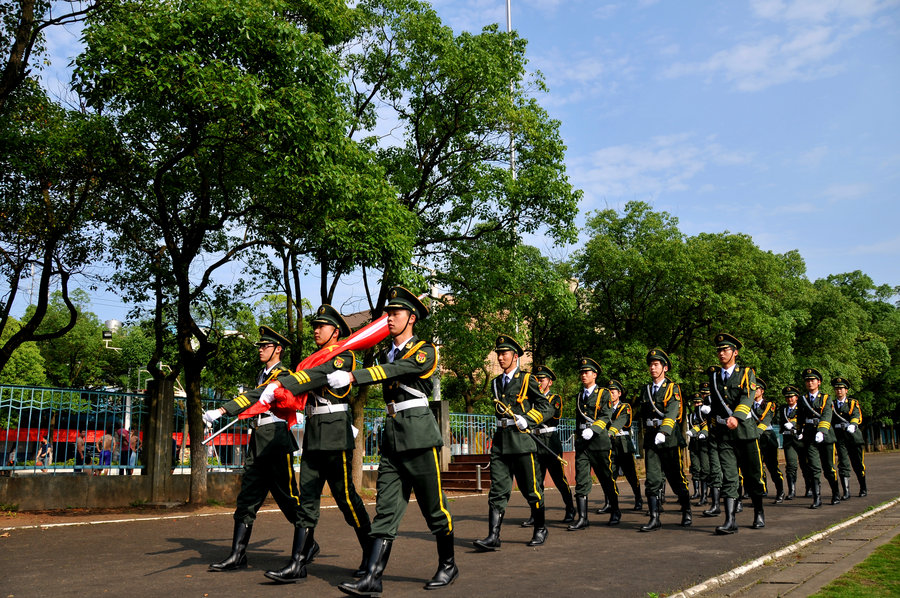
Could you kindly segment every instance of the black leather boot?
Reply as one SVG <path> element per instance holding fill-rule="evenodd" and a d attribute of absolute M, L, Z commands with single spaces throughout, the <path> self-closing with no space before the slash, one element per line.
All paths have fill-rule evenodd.
<path fill-rule="evenodd" d="M 867 489 L 866 480 L 865 476 L 857 476 L 860 488 L 858 496 L 863 497 L 867 496 Z"/>
<path fill-rule="evenodd" d="M 587 508 L 587 496 L 581 496 L 575 495 L 575 502 L 577 509 L 577 520 L 566 528 L 569 531 L 575 531 L 584 529 L 589 527 Z"/>
<path fill-rule="evenodd" d="M 776 488 L 776 496 L 773 504 L 779 504 L 783 503 L 785 498 L 784 487 L 784 483 L 783 479 L 779 478 L 775 478 L 774 480 Z"/>
<path fill-rule="evenodd" d="M 808 498 L 813 497 L 812 489 L 813 483 L 806 479 L 804 480 L 805 484 L 805 492 L 804 497 Z"/>
<path fill-rule="evenodd" d="M 437 571 L 433 577 L 423 588 L 427 590 L 431 590 L 445 587 L 453 583 L 458 578 L 458 569 L 455 563 L 454 552 L 454 537 L 452 532 L 445 535 L 437 535 L 436 539 L 438 551 L 439 563 Z"/>
<path fill-rule="evenodd" d="M 703 511 L 702 514 L 705 517 L 714 517 L 721 514 L 720 501 L 720 494 L 721 490 L 720 487 L 711 487 L 710 492 L 710 503 L 711 505 L 709 509 Z"/>
<path fill-rule="evenodd" d="M 620 511 L 618 496 L 613 494 L 610 499 L 610 517 L 607 523 L 608 526 L 612 526 L 620 524 L 621 519 L 621 509 Z"/>
<path fill-rule="evenodd" d="M 693 493 L 690 497 L 691 500 L 699 498 L 701 490 L 700 489 L 700 481 L 698 480 L 692 480 L 693 486 Z"/>
<path fill-rule="evenodd" d="M 813 509 L 817 509 L 821 507 L 821 498 L 820 485 L 820 481 L 818 478 L 812 481 L 811 488 L 812 497 L 813 501 L 809 508 Z"/>
<path fill-rule="evenodd" d="M 690 499 L 689 495 L 686 493 L 678 497 L 681 507 L 682 519 L 680 525 L 682 527 L 688 527 L 692 525 L 692 513 Z"/>
<path fill-rule="evenodd" d="M 372 540 L 369 534 L 371 529 L 369 525 L 365 527 L 355 529 L 356 535 L 362 551 L 362 555 L 360 565 L 354 573 L 352 577 L 359 578 L 365 575 L 366 567 L 371 551 Z M 318 552 L 318 545 L 316 545 L 316 552 Z"/>
<path fill-rule="evenodd" d="M 610 510 L 610 501 L 608 496 L 605 496 L 605 500 L 604 505 L 600 508 L 596 510 L 596 514 L 600 515 L 608 513 Z"/>
<path fill-rule="evenodd" d="M 635 493 L 634 500 L 634 505 L 631 511 L 642 511 L 644 504 L 642 495 L 638 492 Z"/>
<path fill-rule="evenodd" d="M 247 567 L 247 562 L 246 551 L 252 531 L 252 525 L 248 525 L 242 522 L 236 521 L 234 525 L 232 546 L 232 550 L 229 556 L 222 561 L 215 563 L 209 564 L 209 571 L 217 572 L 233 570 Z"/>
<path fill-rule="evenodd" d="M 381 578 L 389 558 L 392 541 L 380 538 L 372 539 L 372 546 L 369 559 L 366 565 L 366 574 L 357 581 L 341 583 L 338 587 L 344 593 L 355 596 L 371 596 L 378 597 L 382 595 L 382 583 Z"/>
<path fill-rule="evenodd" d="M 659 504 L 660 500 L 658 495 L 648 495 L 647 497 L 648 509 L 650 517 L 649 521 L 638 529 L 642 532 L 650 532 L 661 528 L 661 523 L 659 517 Z"/>
<path fill-rule="evenodd" d="M 543 505 L 538 507 L 534 506 L 531 507 L 532 517 L 534 524 L 534 529 L 532 539 L 526 544 L 529 546 L 539 546 L 543 545 L 548 535 L 548 531 L 545 525 L 545 510 Z"/>
<path fill-rule="evenodd" d="M 304 552 L 306 546 L 308 535 L 312 528 L 300 527 L 295 527 L 294 531 L 291 558 L 287 565 L 279 570 L 269 570 L 263 574 L 268 578 L 279 583 L 294 583 L 298 580 L 307 577 L 307 564 Z"/>
<path fill-rule="evenodd" d="M 724 500 L 724 504 L 725 520 L 722 525 L 715 528 L 715 533 L 719 535 L 727 535 L 736 533 L 738 529 L 736 522 L 736 505 L 737 499 L 726 497 Z"/>
<path fill-rule="evenodd" d="M 707 482 L 701 480 L 700 485 L 700 494 L 699 499 L 695 506 L 703 506 L 708 504 L 708 499 L 709 487 Z"/>
<path fill-rule="evenodd" d="M 477 550 L 482 552 L 487 551 L 493 551 L 498 550 L 501 544 L 500 537 L 500 531 L 504 514 L 497 509 L 491 508 L 489 514 L 489 534 L 485 539 L 473 541 L 473 544 Z"/>
<path fill-rule="evenodd" d="M 529 516 L 529 518 L 525 520 L 521 523 L 521 527 L 523 528 L 532 527 L 534 524 L 534 520 L 533 516 Z"/>
<path fill-rule="evenodd" d="M 737 498 L 735 504 L 735 513 L 739 513 L 743 511 L 743 499 L 741 498 Z"/>
<path fill-rule="evenodd" d="M 754 496 L 752 500 L 754 511 L 754 519 L 751 527 L 754 529 L 759 529 L 765 527 L 764 511 L 763 506 L 763 496 Z"/>
<path fill-rule="evenodd" d="M 793 500 L 796 495 L 796 477 L 788 475 L 787 478 L 787 487 L 788 491 L 786 497 L 785 495 L 785 500 Z"/>
<path fill-rule="evenodd" d="M 841 500 L 846 501 L 851 498 L 850 491 L 850 480 L 849 476 L 843 477 L 843 475 L 840 479 L 841 487 L 842 491 Z"/>
<path fill-rule="evenodd" d="M 829 480 L 829 483 L 832 494 L 832 498 L 830 504 L 835 505 L 840 504 L 841 498 L 838 480 L 834 479 L 835 480 Z"/>
<path fill-rule="evenodd" d="M 575 521 L 577 512 L 575 506 L 573 498 L 571 493 L 563 493 L 563 498 L 565 505 L 565 516 L 561 523 L 571 523 Z"/>

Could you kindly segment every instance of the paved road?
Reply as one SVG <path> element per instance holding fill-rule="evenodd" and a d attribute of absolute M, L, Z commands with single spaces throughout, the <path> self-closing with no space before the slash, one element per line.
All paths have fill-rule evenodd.
<path fill-rule="evenodd" d="M 560 522 L 564 509 L 557 493 L 548 491 L 550 535 L 545 547 L 528 548 L 531 531 L 517 526 L 529 513 L 522 496 L 514 494 L 502 532 L 503 548 L 495 553 L 475 553 L 470 542 L 486 535 L 487 504 L 485 495 L 453 498 L 450 509 L 454 517 L 460 578 L 453 586 L 434 594 L 445 597 L 456 596 L 580 595 L 602 593 L 617 596 L 646 597 L 647 593 L 669 594 L 699 583 L 900 495 L 900 452 L 867 455 L 870 496 L 809 511 L 807 498 L 766 507 L 767 528 L 751 531 L 751 511 L 737 515 L 741 531 L 734 536 L 715 536 L 713 530 L 722 518 L 702 518 L 696 513 L 694 527 L 685 530 L 677 526 L 680 516 L 673 505 L 662 517 L 664 529 L 647 535 L 636 530 L 646 521 L 646 513 L 625 512 L 621 526 L 611 529 L 601 524 L 606 518 L 592 514 L 592 528 L 568 533 Z M 17 598 L 35 596 L 172 596 L 183 597 L 284 596 L 298 592 L 323 598 L 342 596 L 335 586 L 346 579 L 359 562 L 357 540 L 336 509 L 326 509 L 316 533 L 323 551 L 310 569 L 310 576 L 297 585 L 271 585 L 261 572 L 284 565 L 290 545 L 291 531 L 280 513 L 260 513 L 250 544 L 248 569 L 229 573 L 207 573 L 207 564 L 228 554 L 232 519 L 224 515 L 35 529 L 13 529 L 0 539 L 0 596 Z M 415 504 L 410 505 L 384 577 L 385 596 L 422 595 L 422 584 L 430 578 L 436 566 L 435 545 Z M 597 506 L 603 493 L 595 486 L 591 506 Z"/>

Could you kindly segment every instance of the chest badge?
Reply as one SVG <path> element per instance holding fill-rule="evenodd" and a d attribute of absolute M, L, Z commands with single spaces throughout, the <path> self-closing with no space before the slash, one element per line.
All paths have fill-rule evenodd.
<path fill-rule="evenodd" d="M 425 363 L 426 359 L 427 359 L 427 355 L 425 351 L 418 351 L 415 357 L 415 361 L 420 364 Z"/>
<path fill-rule="evenodd" d="M 336 357 L 333 361 L 333 366 L 336 368 L 340 369 L 344 364 L 344 359 L 341 357 Z"/>

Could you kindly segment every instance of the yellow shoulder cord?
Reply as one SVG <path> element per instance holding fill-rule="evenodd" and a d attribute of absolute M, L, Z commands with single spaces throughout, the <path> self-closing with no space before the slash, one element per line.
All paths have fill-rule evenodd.
<path fill-rule="evenodd" d="M 530 376 L 530 373 L 525 373 L 523 377 L 521 388 L 516 400 L 520 406 L 523 402 L 528 389 L 528 385 Z"/>
<path fill-rule="evenodd" d="M 434 365 L 430 370 L 423 374 L 419 376 L 422 379 L 426 379 L 430 377 L 433 373 L 437 367 L 439 360 L 438 348 L 434 345 L 435 356 Z"/>

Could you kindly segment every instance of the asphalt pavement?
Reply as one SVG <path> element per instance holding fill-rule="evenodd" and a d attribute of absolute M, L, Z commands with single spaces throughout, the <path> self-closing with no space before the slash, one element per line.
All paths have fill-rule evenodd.
<path fill-rule="evenodd" d="M 772 554 L 900 497 L 900 452 L 867 454 L 869 497 L 855 497 L 839 505 L 808 510 L 810 500 L 801 498 L 774 506 L 766 499 L 766 528 L 751 530 L 752 508 L 738 515 L 739 534 L 717 537 L 713 531 L 723 518 L 703 518 L 695 507 L 693 527 L 680 529 L 678 506 L 670 502 L 662 515 L 663 529 L 648 534 L 637 531 L 647 520 L 646 512 L 623 511 L 622 524 L 611 528 L 603 525 L 608 517 L 590 514 L 591 528 L 569 533 L 561 522 L 564 507 L 556 490 L 547 490 L 549 537 L 544 547 L 527 548 L 532 530 L 518 526 L 530 513 L 522 496 L 514 492 L 502 527 L 502 548 L 496 553 L 475 553 L 471 542 L 487 535 L 487 495 L 458 496 L 450 499 L 460 577 L 452 586 L 433 593 L 437 596 L 601 595 L 629 597 L 656 595 L 738 595 L 761 580 L 751 575 L 772 566 L 763 564 L 737 576 L 742 566 Z M 15 520 L 0 521 L 0 596 L 19 598 L 34 596 L 147 596 L 208 597 L 314 595 L 320 598 L 344 596 L 335 586 L 348 579 L 360 560 L 357 539 L 336 508 L 324 508 L 316 536 L 323 551 L 309 568 L 309 577 L 293 585 L 269 583 L 262 572 L 285 565 L 290 548 L 292 530 L 278 510 L 266 508 L 258 516 L 248 550 L 249 568 L 233 572 L 208 573 L 207 564 L 225 557 L 229 551 L 233 521 L 228 513 L 173 517 L 160 510 L 158 515 L 121 516 L 116 522 L 80 521 L 73 525 L 17 526 Z M 421 596 L 423 584 L 433 575 L 437 565 L 436 546 L 414 501 L 407 511 L 383 579 L 385 596 Z M 789 565 L 815 553 L 819 542 L 832 542 L 849 533 L 843 552 L 853 557 L 830 556 L 845 564 L 863 559 L 867 547 L 896 535 L 899 511 L 892 507 L 823 536 L 786 556 Z M 809 595 L 818 582 L 807 583 L 815 574 L 791 582 L 791 596 Z M 602 504 L 602 491 L 596 485 L 590 499 L 591 511 Z M 745 595 L 777 595 L 788 587 L 769 582 L 771 593 Z M 630 492 L 623 482 L 623 506 L 630 506 Z"/>

